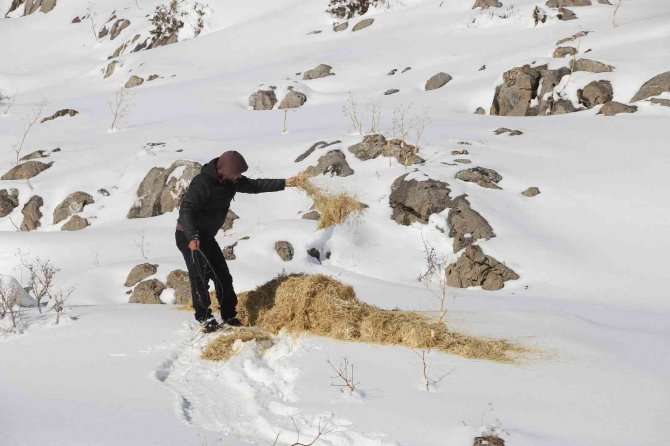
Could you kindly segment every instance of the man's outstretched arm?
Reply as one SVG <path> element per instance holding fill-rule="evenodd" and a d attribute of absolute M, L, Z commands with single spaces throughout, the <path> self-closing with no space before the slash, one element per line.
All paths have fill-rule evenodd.
<path fill-rule="evenodd" d="M 284 190 L 287 187 L 294 187 L 296 182 L 295 177 L 287 179 L 252 179 L 242 176 L 235 184 L 237 192 L 254 194 L 259 193 L 272 192 Z"/>

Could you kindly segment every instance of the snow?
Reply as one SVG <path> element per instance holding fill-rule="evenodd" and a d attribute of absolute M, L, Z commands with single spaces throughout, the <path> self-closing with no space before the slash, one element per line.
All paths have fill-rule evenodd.
<path fill-rule="evenodd" d="M 62 148 L 44 160 L 55 164 L 30 181 L 0 181 L 0 189 L 18 188 L 20 205 L 0 221 L 0 274 L 25 282 L 16 254 L 19 249 L 58 265 L 57 285 L 76 289 L 58 326 L 52 310 L 21 309 L 26 323 L 23 333 L 0 333 L 0 444 L 134 445 L 243 444 L 293 444 L 298 426 L 303 440 L 311 440 L 324 419 L 334 428 L 317 445 L 470 445 L 477 434 L 494 430 L 515 446 L 657 445 L 668 437 L 670 354 L 667 253 L 670 249 L 667 129 L 670 109 L 641 100 L 637 113 L 603 118 L 594 110 L 558 116 L 530 118 L 473 115 L 476 107 L 488 109 L 503 72 L 521 64 L 566 66 L 571 59 L 551 59 L 557 41 L 584 29 L 590 34 L 567 44 L 580 48 L 580 56 L 615 66 L 613 73 L 574 73 L 563 90 L 574 102 L 577 89 L 597 79 L 611 80 L 616 101 L 627 103 L 646 80 L 670 69 L 670 5 L 664 0 L 624 2 L 612 27 L 613 7 L 597 3 L 573 9 L 580 19 L 561 23 L 545 5 L 529 0 L 508 0 L 500 10 L 471 10 L 474 1 L 408 0 L 368 12 L 376 23 L 360 32 L 333 32 L 324 2 L 293 0 L 211 1 L 203 33 L 173 45 L 121 56 L 114 75 L 103 80 L 108 55 L 136 34 L 149 35 L 147 17 L 160 0 L 99 0 L 92 4 L 98 29 L 114 13 L 132 23 L 116 40 L 94 38 L 89 21 L 71 25 L 72 18 L 86 15 L 87 4 L 60 1 L 54 11 L 0 20 L 0 61 L 0 88 L 18 97 L 7 115 L 0 107 L 0 174 L 11 168 L 26 118 L 45 97 L 45 117 L 65 107 L 81 113 L 34 126 L 21 153 Z M 410 349 L 340 342 L 307 335 L 296 339 L 281 333 L 263 355 L 249 342 L 227 363 L 200 360 L 200 350 L 214 335 L 199 336 L 191 314 L 167 305 L 129 305 L 124 281 L 132 266 L 146 261 L 160 265 L 156 278 L 164 281 L 170 271 L 186 267 L 174 243 L 175 212 L 147 219 L 126 219 L 140 182 L 151 168 L 168 166 L 180 158 L 205 163 L 229 148 L 239 150 L 248 161 L 250 178 L 286 178 L 313 164 L 328 150 L 342 150 L 355 174 L 346 178 L 320 177 L 314 180 L 329 191 L 349 191 L 369 206 L 363 216 L 319 232 L 315 222 L 299 218 L 312 204 L 300 190 L 237 197 L 231 207 L 239 217 L 231 230 L 217 236 L 222 247 L 238 241 L 230 267 L 238 293 L 266 282 L 282 271 L 327 274 L 353 286 L 360 299 L 386 309 L 438 310 L 437 278 L 427 285 L 416 280 L 426 269 L 424 240 L 447 262 L 456 261 L 444 214 L 431 216 L 428 225 L 401 226 L 392 221 L 388 198 L 392 182 L 401 175 L 447 181 L 454 197 L 465 192 L 474 209 L 487 219 L 497 236 L 477 244 L 521 276 L 496 293 L 475 289 L 449 289 L 448 327 L 467 333 L 511 340 L 536 350 L 516 364 L 499 364 L 430 352 L 430 391 L 425 391 L 419 353 Z M 393 109 L 405 107 L 407 121 L 429 114 L 418 154 L 428 161 L 415 171 L 385 157 L 360 162 L 346 148 L 361 141 L 341 112 L 351 93 L 368 128 L 367 104 L 382 99 L 382 130 L 391 137 Z M 248 111 L 247 96 L 275 84 L 280 102 L 288 85 L 308 95 L 306 105 L 287 114 L 288 133 L 283 134 L 284 111 Z M 82 190 L 96 199 L 79 214 L 92 223 L 80 232 L 63 232 L 51 222 L 54 209 L 69 193 Z M 129 90 L 130 112 L 113 133 L 108 103 L 132 75 L 162 77 Z M 453 179 L 458 169 L 479 166 L 496 169 L 503 177 L 498 191 Z M 354 365 L 359 386 L 353 395 L 331 385 L 332 368 L 345 357 Z M 18 233 L 23 206 L 34 193 L 45 199 L 40 229 Z M 297 74 L 323 63 L 333 66 L 334 77 L 305 81 Z M 295 248 L 295 260 L 283 263 L 273 250 L 276 240 L 289 240 Z M 423 92 L 426 79 L 443 70 L 454 78 L 439 90 Z M 342 141 L 295 164 L 294 159 L 320 140 Z M 538 4 L 550 14 L 547 23 L 533 27 L 531 13 Z M 452 165 L 451 151 L 465 148 L 472 165 Z M 306 253 L 312 246 L 333 254 L 320 265 Z M 494 135 L 499 126 L 524 131 L 521 136 Z M 542 193 L 530 199 L 519 193 L 533 185 Z M 173 303 L 174 292 L 166 290 L 160 300 Z M 7 11 L 10 0 L 0 0 L 0 11 Z M 382 93 L 392 87 L 401 91 L 388 97 Z"/>

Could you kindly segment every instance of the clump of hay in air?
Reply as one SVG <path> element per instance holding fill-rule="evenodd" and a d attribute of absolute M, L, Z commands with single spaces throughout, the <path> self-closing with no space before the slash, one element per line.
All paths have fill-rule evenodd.
<path fill-rule="evenodd" d="M 343 223 L 351 214 L 359 214 L 363 212 L 366 206 L 358 201 L 353 195 L 346 193 L 331 194 L 326 192 L 309 181 L 309 177 L 305 172 L 301 172 L 297 177 L 296 187 L 306 192 L 309 197 L 314 201 L 314 208 L 319 212 L 320 216 L 318 224 L 318 229 L 323 229 L 335 225 Z"/>
<path fill-rule="evenodd" d="M 244 343 L 252 340 L 256 342 L 256 346 L 261 352 L 268 348 L 272 345 L 272 338 L 270 334 L 262 330 L 251 327 L 243 327 L 234 329 L 229 332 L 219 336 L 209 343 L 203 350 L 201 356 L 203 359 L 215 361 L 226 361 L 240 351 Z"/>
<path fill-rule="evenodd" d="M 341 340 L 398 345 L 413 348 L 438 350 L 470 358 L 507 362 L 513 361 L 513 355 L 527 350 L 503 340 L 480 338 L 448 331 L 444 323 L 435 323 L 423 315 L 413 312 L 383 310 L 360 301 L 356 297 L 352 287 L 324 275 L 295 275 L 281 275 L 251 291 L 239 294 L 237 309 L 238 317 L 244 325 L 252 326 L 275 334 L 284 328 L 288 333 L 298 334 L 305 332 Z"/>

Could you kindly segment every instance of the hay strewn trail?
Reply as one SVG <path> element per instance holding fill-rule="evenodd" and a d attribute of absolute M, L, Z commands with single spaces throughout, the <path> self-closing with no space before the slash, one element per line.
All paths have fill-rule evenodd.
<path fill-rule="evenodd" d="M 515 353 L 525 352 L 524 348 L 502 340 L 479 338 L 448 331 L 445 325 L 432 322 L 423 315 L 413 312 L 383 310 L 357 300 L 352 287 L 323 275 L 295 275 L 280 275 L 255 290 L 239 294 L 237 310 L 239 318 L 244 325 L 256 328 L 237 333 L 243 341 L 253 339 L 268 339 L 266 332 L 275 334 L 284 329 L 292 334 L 309 333 L 341 340 L 397 345 L 421 349 L 433 349 L 470 358 L 512 363 Z M 229 358 L 230 347 L 237 338 L 228 334 L 212 342 L 217 344 L 207 348 L 203 354 L 206 359 L 212 359 L 218 355 L 223 359 Z M 217 355 L 216 350 L 225 352 Z"/>

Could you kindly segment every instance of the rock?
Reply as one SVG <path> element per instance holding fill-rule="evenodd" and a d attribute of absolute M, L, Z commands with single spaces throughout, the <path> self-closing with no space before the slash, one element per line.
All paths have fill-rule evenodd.
<path fill-rule="evenodd" d="M 475 242 L 476 240 L 483 239 L 487 240 L 495 236 L 492 228 L 487 221 L 477 212 L 470 207 L 470 203 L 463 197 L 459 197 L 454 200 L 453 207 L 449 210 L 447 221 L 450 229 L 449 236 L 454 239 L 453 244 L 453 251 L 457 252 Z"/>
<path fill-rule="evenodd" d="M 355 32 L 361 30 L 370 26 L 374 23 L 374 19 L 372 18 L 368 18 L 360 21 L 352 28 L 352 32 Z"/>
<path fill-rule="evenodd" d="M 537 97 L 537 93 L 540 83 L 542 77 L 538 69 L 531 68 L 528 64 L 522 67 L 518 67 L 508 71 L 503 74 L 503 84 L 497 87 L 491 109 L 490 114 L 494 115 L 509 116 L 526 116 L 531 114 L 530 107 L 531 101 Z"/>
<path fill-rule="evenodd" d="M 231 245 L 226 246 L 222 249 L 222 253 L 225 259 L 226 260 L 230 261 L 231 260 L 235 260 L 236 258 L 235 254 L 234 253 L 234 249 L 237 245 L 237 241 Z"/>
<path fill-rule="evenodd" d="M 667 107 L 670 107 L 670 99 L 654 98 L 652 98 L 648 100 L 650 103 L 659 105 Z"/>
<path fill-rule="evenodd" d="M 102 188 L 97 191 L 100 195 L 107 197 L 110 196 L 109 190 Z"/>
<path fill-rule="evenodd" d="M 72 117 L 80 113 L 76 110 L 72 109 L 63 109 L 58 111 L 52 115 L 44 118 L 39 122 L 42 123 L 61 117 L 68 116 Z"/>
<path fill-rule="evenodd" d="M 12 189 L 8 191 L 7 189 L 2 189 L 0 192 L 0 217 L 4 217 L 10 214 L 20 204 L 18 199 L 19 193 L 17 189 Z"/>
<path fill-rule="evenodd" d="M 572 7 L 576 7 L 587 6 L 591 5 L 591 0 L 548 0 L 546 3 L 547 6 L 551 8 Z"/>
<path fill-rule="evenodd" d="M 634 102 L 648 98 L 653 96 L 657 96 L 664 92 L 670 92 L 670 71 L 658 75 L 643 84 L 639 91 L 635 95 L 630 102 Z"/>
<path fill-rule="evenodd" d="M 160 76 L 156 74 L 153 74 L 148 77 L 147 81 L 152 81 L 158 79 L 159 79 Z"/>
<path fill-rule="evenodd" d="M 598 2 L 599 4 L 612 5 L 609 0 L 598 0 Z"/>
<path fill-rule="evenodd" d="M 105 70 L 104 78 L 106 78 L 112 75 L 115 69 L 119 62 L 117 61 L 111 61 L 107 66 Z"/>
<path fill-rule="evenodd" d="M 614 68 L 611 66 L 598 61 L 587 59 L 579 59 L 570 64 L 573 71 L 584 71 L 593 73 L 612 72 Z"/>
<path fill-rule="evenodd" d="M 127 287 L 131 287 L 135 285 L 141 281 L 157 273 L 159 265 L 157 264 L 143 263 L 135 266 L 131 269 L 124 284 Z M 168 277 L 168 287 L 171 280 Z"/>
<path fill-rule="evenodd" d="M 613 116 L 622 113 L 635 113 L 639 107 L 632 105 L 627 105 L 619 102 L 613 101 L 605 103 L 597 114 L 607 116 Z"/>
<path fill-rule="evenodd" d="M 170 34 L 172 35 L 162 38 L 163 39 L 154 40 L 148 45 L 148 49 L 152 49 L 177 43 L 178 41 L 178 35 L 176 34 Z M 146 46 L 146 42 L 145 40 L 145 44 Z"/>
<path fill-rule="evenodd" d="M 314 248 L 310 248 L 307 252 L 309 256 L 313 257 L 314 258 L 318 261 L 319 265 L 321 262 L 321 257 L 320 252 L 318 249 Z"/>
<path fill-rule="evenodd" d="M 186 192 L 191 181 L 200 171 L 202 166 L 198 163 L 186 160 L 177 160 L 167 168 L 154 167 L 147 174 L 140 184 L 137 191 L 137 200 L 128 213 L 127 218 L 146 218 L 161 215 L 172 211 L 179 206 Z"/>
<path fill-rule="evenodd" d="M 113 40 L 117 37 L 118 37 L 121 32 L 130 25 L 130 21 L 126 19 L 118 19 L 113 25 L 110 32 L 111 36 L 110 39 Z"/>
<path fill-rule="evenodd" d="M 175 305 L 187 305 L 191 303 L 191 286 L 189 277 L 187 272 L 180 269 L 169 272 L 167 279 L 166 287 L 174 289 L 175 299 Z"/>
<path fill-rule="evenodd" d="M 474 113 L 475 114 L 480 115 L 484 115 L 486 114 L 485 109 L 481 107 L 477 107 L 477 108 Z"/>
<path fill-rule="evenodd" d="M 386 74 L 390 76 L 392 75 L 395 75 L 397 73 L 397 69 L 393 68 L 395 69 L 393 69 L 388 73 Z"/>
<path fill-rule="evenodd" d="M 494 170 L 481 167 L 476 167 L 460 171 L 456 173 L 455 178 L 468 182 L 473 182 L 485 188 L 497 189 L 501 189 L 497 184 L 503 177 Z"/>
<path fill-rule="evenodd" d="M 113 59 L 121 55 L 124 50 L 125 50 L 127 46 L 127 42 L 118 47 L 112 54 L 112 55 L 107 58 L 109 59 Z"/>
<path fill-rule="evenodd" d="M 44 13 L 47 13 L 54 9 L 56 5 L 56 0 L 25 0 L 24 14 L 25 15 L 29 15 L 34 13 L 38 11 L 38 10 Z M 18 2 L 13 2 L 10 8 L 9 12 L 13 11 L 14 9 L 18 8 L 19 5 L 24 3 L 22 0 Z"/>
<path fill-rule="evenodd" d="M 161 304 L 160 296 L 165 288 L 165 285 L 157 279 L 149 279 L 139 283 L 134 289 L 128 303 L 153 304 Z"/>
<path fill-rule="evenodd" d="M 405 67 L 401 72 L 401 74 L 406 72 L 412 69 L 412 67 Z"/>
<path fill-rule="evenodd" d="M 474 441 L 473 446 L 505 446 L 505 441 L 501 438 L 496 436 L 488 435 L 489 436 L 476 437 Z"/>
<path fill-rule="evenodd" d="M 453 150 L 451 153 L 452 156 L 468 155 L 469 153 L 470 152 L 466 149 L 462 149 L 464 150 Z"/>
<path fill-rule="evenodd" d="M 35 195 L 29 199 L 29 200 L 24 206 L 22 210 L 23 220 L 20 226 L 20 231 L 29 231 L 34 230 L 40 226 L 41 226 L 40 220 L 43 215 L 40 210 L 43 205 L 43 199 L 39 196 Z"/>
<path fill-rule="evenodd" d="M 384 92 L 384 95 L 391 95 L 399 92 L 401 90 L 397 89 L 389 89 Z"/>
<path fill-rule="evenodd" d="M 141 85 L 144 83 L 144 79 L 138 76 L 134 75 L 128 79 L 128 80 L 125 85 L 125 88 L 133 88 Z"/>
<path fill-rule="evenodd" d="M 579 38 L 584 37 L 590 33 L 590 31 L 580 31 L 569 37 L 557 41 L 556 46 L 560 46 L 560 45 L 569 41 L 573 41 Z"/>
<path fill-rule="evenodd" d="M 502 127 L 497 129 L 493 132 L 497 135 L 499 135 L 505 133 L 509 133 L 509 136 L 516 136 L 521 135 L 524 133 L 518 130 L 514 130 L 507 128 Z"/>
<path fill-rule="evenodd" d="M 84 192 L 78 191 L 67 196 L 66 199 L 57 206 L 53 213 L 53 224 L 57 224 L 71 216 L 83 210 L 85 206 L 95 202 L 92 196 Z"/>
<path fill-rule="evenodd" d="M 557 18 L 562 21 L 567 21 L 574 20 L 578 18 L 576 14 L 571 10 L 566 8 L 561 7 L 558 12 L 557 14 Z"/>
<path fill-rule="evenodd" d="M 312 210 L 302 215 L 301 219 L 316 221 L 320 220 L 321 217 L 318 211 L 314 210 Z"/>
<path fill-rule="evenodd" d="M 297 163 L 302 161 L 310 155 L 317 149 L 325 148 L 326 147 L 341 143 L 340 139 L 329 143 L 325 141 L 320 141 L 314 144 L 305 152 L 298 157 L 295 161 Z"/>
<path fill-rule="evenodd" d="M 77 17 L 73 18 L 71 22 L 72 24 L 81 23 L 81 20 L 79 16 L 75 16 Z"/>
<path fill-rule="evenodd" d="M 28 161 L 21 164 L 16 165 L 3 175 L 0 179 L 3 180 L 22 180 L 31 178 L 36 176 L 53 165 L 53 162 L 47 163 L 46 164 L 38 161 Z"/>
<path fill-rule="evenodd" d="M 278 108 L 281 109 L 285 109 L 296 108 L 300 107 L 306 103 L 307 99 L 306 95 L 300 92 L 295 91 L 291 90 L 286 95 L 280 104 Z"/>
<path fill-rule="evenodd" d="M 405 165 L 420 164 L 425 161 L 417 155 L 418 150 L 416 147 L 403 143 L 400 139 L 387 140 L 383 135 L 375 134 L 365 136 L 362 142 L 349 147 L 348 151 L 353 154 L 359 159 L 364 161 L 376 158 L 381 155 L 387 157 L 394 157 L 401 163 Z"/>
<path fill-rule="evenodd" d="M 353 174 L 354 172 L 349 165 L 343 152 L 339 150 L 331 150 L 319 159 L 317 165 L 308 167 L 304 172 L 309 178 L 320 174 L 324 175 L 329 174 L 332 176 L 338 176 L 345 177 Z"/>
<path fill-rule="evenodd" d="M 580 104 L 584 105 L 588 109 L 595 107 L 595 106 L 609 102 L 613 99 L 613 90 L 609 81 L 602 80 L 600 81 L 594 81 L 585 86 L 584 89 L 579 89 L 577 92 L 577 96 Z"/>
<path fill-rule="evenodd" d="M 109 30 L 106 26 L 102 26 L 104 27 L 98 32 L 98 39 L 101 39 L 105 37 L 109 34 Z"/>
<path fill-rule="evenodd" d="M 527 197 L 533 197 L 539 194 L 540 194 L 540 192 L 539 188 L 535 187 L 530 187 L 521 193 L 523 195 Z"/>
<path fill-rule="evenodd" d="M 283 261 L 289 261 L 293 259 L 294 251 L 293 246 L 287 241 L 277 241 L 275 244 L 275 250 L 279 256 Z"/>
<path fill-rule="evenodd" d="M 480 247 L 476 245 L 469 245 L 465 250 L 456 263 L 448 265 L 445 271 L 448 286 L 458 288 L 464 288 L 476 286 L 481 286 L 485 290 L 498 290 L 503 288 L 506 281 L 519 279 L 519 276 L 512 270 L 491 256 L 485 255 Z"/>
<path fill-rule="evenodd" d="M 499 8 L 503 6 L 501 2 L 497 0 L 476 0 L 474 5 L 471 9 L 479 8 L 483 9 L 487 9 L 492 7 Z"/>
<path fill-rule="evenodd" d="M 73 215 L 61 228 L 61 231 L 78 231 L 83 229 L 89 226 L 90 224 L 88 220 L 77 215 Z"/>
<path fill-rule="evenodd" d="M 576 48 L 567 46 L 568 47 L 559 47 L 554 50 L 553 55 L 554 58 L 562 58 L 569 55 L 576 55 L 578 51 Z"/>
<path fill-rule="evenodd" d="M 303 80 L 309 80 L 321 78 L 331 76 L 335 73 L 331 73 L 332 67 L 328 65 L 324 64 L 319 64 L 316 68 L 306 71 L 303 76 Z"/>
<path fill-rule="evenodd" d="M 334 25 L 333 30 L 336 32 L 338 32 L 346 30 L 348 27 L 348 22 L 344 22 L 339 24 Z"/>
<path fill-rule="evenodd" d="M 580 109 L 575 108 L 573 104 L 570 100 L 564 99 L 556 101 L 552 104 L 551 113 L 553 115 L 557 115 L 579 111 Z"/>
<path fill-rule="evenodd" d="M 391 193 L 389 197 L 389 202 L 392 209 L 392 219 L 398 223 L 404 225 L 409 225 L 415 222 L 427 223 L 430 215 L 441 212 L 452 205 L 452 201 L 449 195 L 450 191 L 448 184 L 434 179 L 428 179 L 420 181 L 415 179 L 405 180 L 409 174 L 405 174 L 395 180 L 391 187 Z"/>
<path fill-rule="evenodd" d="M 466 159 L 458 158 L 460 159 L 454 159 L 454 162 L 462 164 L 470 164 L 472 160 Z"/>
<path fill-rule="evenodd" d="M 48 157 L 45 150 L 38 150 L 31 153 L 20 158 L 19 161 L 25 161 L 35 159 L 44 158 Z"/>
<path fill-rule="evenodd" d="M 274 90 L 259 90 L 252 94 L 249 99 L 249 106 L 254 110 L 271 110 L 277 102 L 276 96 Z"/>
<path fill-rule="evenodd" d="M 222 228 L 221 228 L 224 232 L 229 230 L 232 229 L 235 220 L 239 218 L 239 217 L 236 213 L 229 209 L 226 215 Z"/>
<path fill-rule="evenodd" d="M 443 72 L 439 72 L 433 76 L 426 82 L 425 87 L 425 91 L 429 91 L 441 88 L 442 87 L 452 80 L 452 76 L 448 74 Z"/>

